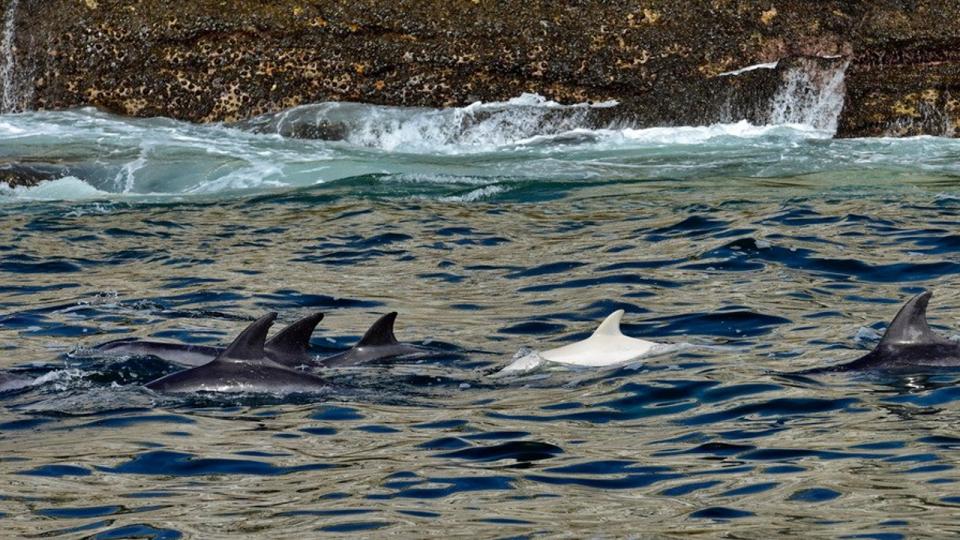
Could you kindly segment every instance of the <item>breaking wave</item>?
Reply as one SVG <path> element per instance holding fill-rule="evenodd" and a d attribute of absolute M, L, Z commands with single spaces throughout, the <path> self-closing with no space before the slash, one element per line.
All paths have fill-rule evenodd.
<path fill-rule="evenodd" d="M 762 178 L 841 171 L 916 167 L 917 142 L 909 140 L 831 140 L 832 132 L 808 118 L 784 113 L 783 123 L 761 126 L 741 122 L 699 126 L 639 128 L 611 124 L 613 102 L 562 105 L 530 93 L 511 100 L 443 109 L 387 107 L 352 103 L 326 103 L 299 107 L 237 124 L 196 125 L 162 118 L 145 119 L 121 118 L 92 109 L 0 115 L 0 187 L 0 201 L 123 199 L 128 200 L 191 197 L 219 197 L 305 189 L 328 190 L 333 196 L 423 198 L 441 201 L 467 202 L 507 196 L 518 187 L 542 186 L 545 191 L 564 183 L 610 182 L 710 176 L 716 170 L 742 178 Z M 948 139 L 924 140 L 925 168 L 932 174 L 956 174 L 956 141 Z"/>

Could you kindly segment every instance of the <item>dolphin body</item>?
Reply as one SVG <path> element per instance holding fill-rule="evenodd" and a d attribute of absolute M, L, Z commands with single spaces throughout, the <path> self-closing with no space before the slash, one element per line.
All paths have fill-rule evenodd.
<path fill-rule="evenodd" d="M 33 385 L 34 383 L 34 379 L 21 377 L 8 373 L 0 373 L 0 393 L 11 392 L 23 389 Z"/>
<path fill-rule="evenodd" d="M 367 331 L 361 339 L 355 346 L 348 350 L 320 360 L 320 364 L 325 367 L 334 367 L 353 366 L 376 362 L 399 357 L 427 353 L 428 349 L 405 343 L 398 342 L 394 334 L 394 328 L 397 312 L 391 312 L 378 319 Z"/>
<path fill-rule="evenodd" d="M 926 310 L 933 293 L 926 291 L 912 298 L 901 308 L 890 324 L 877 346 L 867 355 L 846 364 L 809 370 L 801 374 L 810 374 L 832 372 L 878 370 L 899 371 L 914 370 L 932 367 L 960 367 L 960 343 L 935 334 L 929 327 L 926 318 Z"/>
<path fill-rule="evenodd" d="M 628 337 L 621 332 L 620 325 L 624 310 L 617 310 L 607 317 L 594 332 L 591 336 L 584 340 L 561 347 L 540 352 L 538 356 L 550 362 L 592 367 L 608 366 L 625 362 L 647 354 L 665 346 L 664 345 L 641 339 Z"/>
<path fill-rule="evenodd" d="M 108 342 L 96 347 L 97 350 L 113 354 L 139 356 L 154 356 L 179 365 L 194 367 L 209 363 L 224 352 L 224 348 L 218 347 L 132 339 L 128 338 Z M 265 343 L 264 349 L 268 357 L 273 361 L 288 367 L 316 364 L 316 358 L 308 352 L 311 335 L 325 315 L 318 312 L 302 318 L 286 327 Z"/>
<path fill-rule="evenodd" d="M 619 327 L 624 314 L 624 310 L 617 310 L 608 316 L 588 338 L 565 346 L 544 351 L 536 352 L 522 356 L 495 374 L 497 376 L 529 372 L 546 363 L 555 363 L 567 365 L 590 367 L 603 367 L 621 364 L 646 355 L 663 353 L 674 349 L 679 346 L 653 342 L 624 335 Z"/>
<path fill-rule="evenodd" d="M 175 394 L 205 392 L 230 393 L 265 393 L 279 395 L 298 393 L 316 393 L 329 388 L 324 380 L 314 375 L 291 369 L 271 359 L 265 348 L 267 333 L 276 318 L 277 313 L 269 313 L 251 324 L 221 353 L 212 361 L 206 364 L 169 375 L 148 383 L 145 387 L 158 392 Z"/>

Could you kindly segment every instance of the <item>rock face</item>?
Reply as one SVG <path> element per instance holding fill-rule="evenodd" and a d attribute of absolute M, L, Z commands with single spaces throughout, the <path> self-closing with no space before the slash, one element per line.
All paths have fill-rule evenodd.
<path fill-rule="evenodd" d="M 865 2 L 859 24 L 855 30 L 855 60 L 848 69 L 846 79 L 847 91 L 845 111 L 841 118 L 838 136 L 904 136 L 924 134 L 960 137 L 960 4 L 960 0 L 897 1 Z"/>
<path fill-rule="evenodd" d="M 58 179 L 68 175 L 68 169 L 64 166 L 58 166 L 57 164 L 8 161 L 0 161 L 0 182 L 8 187 L 33 186 L 45 181 Z"/>
<path fill-rule="evenodd" d="M 557 2 L 490 0 L 272 0 L 192 0 L 173 4 L 158 0 L 4 0 L 4 12 L 14 33 L 5 34 L 5 65 L 14 67 L 2 83 L 17 90 L 15 108 L 65 108 L 90 104 L 117 113 L 139 116 L 159 115 L 198 122 L 236 121 L 306 103 L 334 100 L 431 107 L 504 100 L 530 91 L 564 103 L 616 100 L 621 104 L 599 116 L 596 122 L 623 121 L 640 126 L 694 124 L 743 119 L 763 123 L 775 115 L 777 94 L 798 81 L 832 80 L 830 73 L 847 72 L 831 90 L 846 98 L 840 118 L 833 118 L 840 136 L 960 134 L 960 10 L 960 0 L 785 1 L 728 0 L 652 1 L 588 0 Z M 767 67 L 736 72 L 761 63 Z"/>

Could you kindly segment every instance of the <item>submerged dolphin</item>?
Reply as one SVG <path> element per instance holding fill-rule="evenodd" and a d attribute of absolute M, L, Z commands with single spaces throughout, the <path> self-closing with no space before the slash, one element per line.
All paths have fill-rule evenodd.
<path fill-rule="evenodd" d="M 170 362 L 186 366 L 200 366 L 210 362 L 223 352 L 224 348 L 202 345 L 194 345 L 134 339 L 127 338 L 108 342 L 96 347 L 97 350 L 115 354 L 141 356 L 154 356 Z M 264 348 L 268 357 L 277 363 L 290 367 L 313 364 L 317 361 L 308 351 L 311 336 L 315 328 L 325 316 L 318 312 L 302 318 L 286 327 L 265 343 Z"/>
<path fill-rule="evenodd" d="M 0 373 L 0 393 L 10 392 L 23 389 L 33 385 L 34 383 L 34 379 L 22 377 L 8 373 Z"/>
<path fill-rule="evenodd" d="M 212 361 L 206 364 L 169 375 L 148 383 L 146 387 L 159 392 L 168 393 L 218 392 L 227 393 L 259 393 L 282 394 L 318 392 L 328 388 L 324 380 L 314 375 L 291 369 L 272 360 L 265 349 L 267 332 L 277 317 L 277 313 L 270 313 L 252 323 L 221 353 Z"/>
<path fill-rule="evenodd" d="M 803 372 L 803 374 L 844 371 L 871 370 L 905 370 L 930 367 L 960 366 L 960 343 L 942 337 L 932 332 L 926 320 L 926 311 L 932 292 L 924 292 L 909 300 L 899 311 L 874 350 L 862 357 L 846 364 L 823 368 L 817 368 Z"/>
<path fill-rule="evenodd" d="M 351 366 L 375 362 L 398 357 L 426 353 L 428 349 L 409 344 L 398 342 L 394 334 L 394 325 L 398 312 L 392 312 L 383 316 L 374 323 L 355 346 L 348 350 L 324 359 L 320 360 L 320 364 L 325 367 Z"/>
<path fill-rule="evenodd" d="M 531 371 L 545 362 L 591 367 L 604 367 L 624 363 L 646 355 L 666 352 L 678 346 L 663 344 L 626 336 L 621 332 L 620 325 L 624 310 L 617 310 L 608 316 L 599 326 L 589 338 L 557 348 L 530 354 L 521 357 L 497 373 L 497 375 Z"/>

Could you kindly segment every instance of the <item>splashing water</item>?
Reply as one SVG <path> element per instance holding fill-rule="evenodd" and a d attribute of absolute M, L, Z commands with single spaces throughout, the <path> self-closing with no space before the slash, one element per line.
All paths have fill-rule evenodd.
<path fill-rule="evenodd" d="M 848 171 L 916 167 L 916 152 L 927 158 L 921 166 L 934 173 L 956 174 L 955 142 L 948 139 L 907 139 L 891 144 L 886 139 L 830 140 L 839 103 L 830 91 L 843 82 L 840 69 L 822 78 L 821 91 L 785 92 L 794 101 L 781 97 L 782 120 L 806 120 L 813 124 L 790 123 L 755 126 L 744 121 L 706 126 L 643 128 L 594 126 L 592 115 L 612 104 L 562 106 L 535 96 L 452 109 L 412 109 L 336 103 L 297 109 L 242 125 L 196 125 L 159 118 L 147 119 L 121 118 L 91 109 L 54 112 L 30 112 L 0 117 L 0 173 L 24 176 L 28 184 L 47 179 L 41 186 L 0 189 L 0 200 L 50 199 L 219 197 L 297 189 L 314 189 L 340 197 L 410 197 L 472 202 L 508 199 L 532 185 L 548 190 L 566 190 L 565 183 L 610 182 L 695 178 L 714 172 L 752 177 L 803 173 L 848 178 Z M 335 136 L 327 139 L 282 137 L 279 133 L 336 125 Z M 789 80 L 810 82 L 817 78 L 793 74 Z"/>
<path fill-rule="evenodd" d="M 838 119 L 843 106 L 845 90 L 844 77 L 849 61 L 835 62 L 834 59 L 800 58 L 785 73 L 783 83 L 771 101 L 770 124 L 803 124 L 832 133 L 836 132 Z"/>
<path fill-rule="evenodd" d="M 591 113 L 617 106 L 615 101 L 591 104 L 562 105 L 535 94 L 524 94 L 504 102 L 476 103 L 463 107 L 440 109 L 380 106 L 337 102 L 301 106 L 276 114 L 270 114 L 239 123 L 238 127 L 261 133 L 274 133 L 278 135 L 343 141 L 355 146 L 378 149 L 389 152 L 442 154 L 472 153 L 496 150 L 504 146 L 521 145 L 536 137 L 553 136 L 591 126 Z"/>
<path fill-rule="evenodd" d="M 0 82 L 3 86 L 2 100 L 0 100 L 0 112 L 5 113 L 18 112 L 22 107 L 20 100 L 16 75 L 17 62 L 16 55 L 16 23 L 19 0 L 8 0 L 7 7 L 4 17 L 3 39 L 0 45 Z"/>

